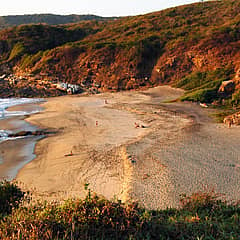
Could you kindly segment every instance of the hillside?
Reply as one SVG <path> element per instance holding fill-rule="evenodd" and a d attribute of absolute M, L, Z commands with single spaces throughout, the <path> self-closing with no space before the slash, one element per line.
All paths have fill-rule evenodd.
<path fill-rule="evenodd" d="M 80 84 L 86 88 L 96 88 L 96 91 L 115 91 L 155 86 L 163 84 L 168 84 L 188 90 L 185 99 L 211 102 L 217 99 L 227 98 L 237 104 L 240 100 L 239 88 L 240 48 L 240 0 L 226 0 L 197 3 L 148 14 L 132 17 L 127 17 L 116 20 L 102 22 L 98 21 L 87 21 L 59 26 L 37 25 L 28 25 L 11 28 L 0 32 L 0 59 L 2 72 L 12 71 L 18 75 L 29 74 L 51 76 L 51 78 L 60 81 Z M 235 90 L 219 96 L 217 91 L 223 80 L 234 80 Z"/>
<path fill-rule="evenodd" d="M 8 27 L 21 25 L 26 24 L 36 24 L 43 23 L 51 25 L 66 24 L 72 23 L 89 20 L 97 20 L 101 21 L 113 19 L 114 18 L 108 17 L 102 17 L 94 15 L 78 15 L 74 14 L 70 15 L 66 15 L 46 14 L 31 14 L 27 15 L 18 15 L 0 16 L 0 29 L 2 29 Z"/>

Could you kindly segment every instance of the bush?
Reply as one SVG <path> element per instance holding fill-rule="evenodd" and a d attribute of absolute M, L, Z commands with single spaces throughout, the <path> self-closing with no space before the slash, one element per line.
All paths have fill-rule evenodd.
<path fill-rule="evenodd" d="M 141 208 L 135 203 L 122 204 L 121 201 L 114 202 L 91 195 L 89 190 L 88 196 L 82 200 L 69 200 L 62 204 L 52 203 L 47 203 L 27 206 L 23 206 L 13 211 L 12 214 L 4 218 L 0 223 L 0 239 L 37 239 L 60 239 L 145 239 L 238 239 L 240 230 L 240 210 L 239 205 L 229 205 L 225 202 L 219 200 L 217 195 L 213 192 L 201 192 L 187 196 L 182 199 L 182 206 L 178 209 L 171 209 L 152 211 Z"/>
<path fill-rule="evenodd" d="M 239 105 L 240 103 L 240 90 L 238 91 L 232 95 L 232 104 Z"/>
<path fill-rule="evenodd" d="M 22 56 L 24 53 L 25 49 L 22 43 L 18 42 L 20 43 L 16 43 L 13 48 L 11 52 L 8 60 L 10 61 L 14 59 L 15 58 Z"/>
<path fill-rule="evenodd" d="M 198 87 L 205 83 L 206 83 L 206 73 L 202 72 L 195 72 L 180 80 L 175 84 L 174 85 L 175 87 L 182 88 L 186 90 L 190 90 Z"/>
<path fill-rule="evenodd" d="M 23 201 L 25 194 L 25 192 L 22 192 L 20 188 L 14 183 L 11 183 L 6 181 L 2 181 L 1 183 L 0 181 L 0 215 L 5 216 L 3 215 L 10 214 L 13 208 L 17 208 L 22 201 Z"/>
<path fill-rule="evenodd" d="M 189 196 L 183 195 L 180 201 L 182 208 L 182 209 L 190 211 L 197 212 L 201 210 L 208 211 L 216 210 L 219 207 L 225 203 L 221 200 L 220 199 L 221 195 L 219 193 L 219 195 L 214 192 L 214 190 L 209 191 L 199 192 L 194 193 Z"/>
<path fill-rule="evenodd" d="M 218 85 L 219 83 L 220 82 L 231 79 L 234 73 L 232 66 L 228 66 L 227 68 L 219 68 L 213 71 L 203 72 L 194 72 L 181 79 L 173 85 L 175 87 L 182 88 L 186 90 L 192 90 L 198 88 L 198 89 L 202 88 L 206 88 L 206 86 L 211 87 L 215 87 L 213 86 L 206 85 L 214 82 L 214 85 L 219 87 L 221 85 Z"/>
<path fill-rule="evenodd" d="M 217 92 L 215 88 L 206 88 L 208 89 L 203 89 L 197 90 L 185 95 L 179 99 L 182 101 L 188 101 L 201 102 L 210 103 L 217 98 Z"/>

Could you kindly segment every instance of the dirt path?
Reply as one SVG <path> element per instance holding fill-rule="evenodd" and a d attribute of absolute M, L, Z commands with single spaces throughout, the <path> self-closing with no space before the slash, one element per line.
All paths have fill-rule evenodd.
<path fill-rule="evenodd" d="M 183 92 L 169 87 L 160 87 L 143 92 L 132 92 L 108 93 L 92 96 L 69 96 L 51 99 L 44 105 L 45 111 L 31 117 L 29 121 L 44 128 L 55 128 L 60 132 L 56 135 L 42 140 L 37 144 L 36 150 L 37 158 L 22 169 L 16 179 L 34 190 L 35 196 L 51 199 L 65 199 L 69 197 L 84 196 L 84 185 L 88 183 L 91 190 L 108 198 L 117 198 L 126 201 L 130 198 L 149 208 L 161 208 L 178 205 L 179 199 L 179 194 L 192 192 L 201 189 L 203 185 L 210 185 L 227 194 L 230 199 L 240 198 L 239 183 L 240 178 L 239 163 L 240 149 L 236 140 L 240 133 L 239 128 L 229 129 L 222 125 L 215 124 L 207 117 L 207 110 L 196 105 L 180 103 L 167 104 L 163 101 L 179 97 Z M 136 124 L 143 127 L 134 128 Z"/>

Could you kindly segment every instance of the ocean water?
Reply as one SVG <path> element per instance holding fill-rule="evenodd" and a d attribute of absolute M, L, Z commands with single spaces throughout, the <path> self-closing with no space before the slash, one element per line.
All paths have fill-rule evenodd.
<path fill-rule="evenodd" d="M 26 164 L 31 161 L 36 157 L 34 153 L 35 144 L 43 136 L 19 137 L 14 138 L 12 137 L 8 137 L 10 133 L 24 130 L 31 131 L 38 129 L 36 126 L 33 126 L 25 121 L 21 116 L 25 116 L 33 114 L 38 112 L 42 110 L 38 105 L 34 105 L 24 106 L 24 104 L 39 103 L 45 101 L 42 99 L 16 98 L 10 98 L 8 99 L 0 99 L 0 181 L 4 179 L 7 180 L 11 180 L 15 178 L 19 170 Z M 18 108 L 18 111 L 9 111 L 9 107 L 17 106 L 15 105 L 22 105 Z"/>
<path fill-rule="evenodd" d="M 45 101 L 42 99 L 32 98 L 13 98 L 1 99 L 0 97 L 0 121 L 3 119 L 8 119 L 19 116 L 25 116 L 33 114 L 39 112 L 39 109 L 37 109 L 29 111 L 8 111 L 8 108 L 11 107 L 18 105 L 34 103 L 39 103 Z M 8 136 L 11 132 L 10 130 L 2 129 L 0 129 L 0 142 L 4 141 L 5 140 L 9 140 Z"/>

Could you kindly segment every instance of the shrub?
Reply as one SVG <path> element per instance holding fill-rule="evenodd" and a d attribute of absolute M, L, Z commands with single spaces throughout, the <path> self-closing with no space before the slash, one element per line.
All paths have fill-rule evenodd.
<path fill-rule="evenodd" d="M 19 42 L 15 44 L 11 52 L 8 60 L 11 61 L 9 60 L 13 60 L 13 59 L 18 57 L 24 54 L 25 49 L 22 43 Z"/>
<path fill-rule="evenodd" d="M 63 204 L 51 203 L 39 203 L 35 205 L 23 206 L 13 211 L 12 214 L 4 218 L 0 223 L 0 239 L 34 239 L 38 240 L 43 239 L 119 239 L 212 239 L 238 239 L 240 228 L 240 214 L 239 205 L 235 204 L 229 205 L 225 202 L 218 199 L 219 195 L 217 195 L 212 191 L 195 193 L 182 199 L 182 206 L 178 209 L 153 210 L 152 211 L 141 208 L 135 203 L 130 203 L 124 204 L 119 201 L 115 202 L 94 196 L 90 192 L 84 200 L 67 200 Z"/>
<path fill-rule="evenodd" d="M 182 208 L 182 209 L 187 210 L 193 212 L 198 212 L 199 210 L 210 211 L 211 211 L 221 206 L 222 203 L 224 203 L 220 198 L 221 195 L 214 192 L 214 190 L 210 190 L 212 191 L 208 191 L 198 192 L 194 193 L 189 196 L 183 195 L 180 201 Z"/>
<path fill-rule="evenodd" d="M 232 76 L 234 72 L 232 66 L 229 66 L 225 68 L 219 68 L 213 71 L 203 72 L 194 72 L 181 79 L 174 84 L 174 87 L 177 87 L 182 88 L 186 90 L 192 90 L 198 88 L 198 89 L 203 88 L 205 88 L 207 83 L 211 84 L 213 81 L 216 86 L 220 86 L 219 83 L 220 82 L 231 79 Z"/>
<path fill-rule="evenodd" d="M 240 90 L 238 91 L 232 95 L 232 104 L 239 105 L 240 103 Z"/>
<path fill-rule="evenodd" d="M 215 88 L 208 88 L 206 89 L 202 89 L 191 92 L 192 93 L 187 94 L 180 98 L 181 101 L 186 101 L 203 102 L 209 103 L 211 102 L 215 99 L 217 98 L 217 92 Z"/>
<path fill-rule="evenodd" d="M 21 191 L 21 190 L 15 183 L 11 183 L 6 181 L 2 181 L 1 183 L 0 181 L 0 215 L 4 216 L 5 215 L 11 213 L 11 212 L 13 208 L 17 208 L 22 201 L 23 201 L 25 194 L 25 192 Z"/>
<path fill-rule="evenodd" d="M 186 90 L 190 90 L 198 87 L 202 85 L 202 84 L 206 82 L 206 73 L 202 72 L 195 72 L 180 80 L 174 85 L 175 87 L 182 88 Z"/>

